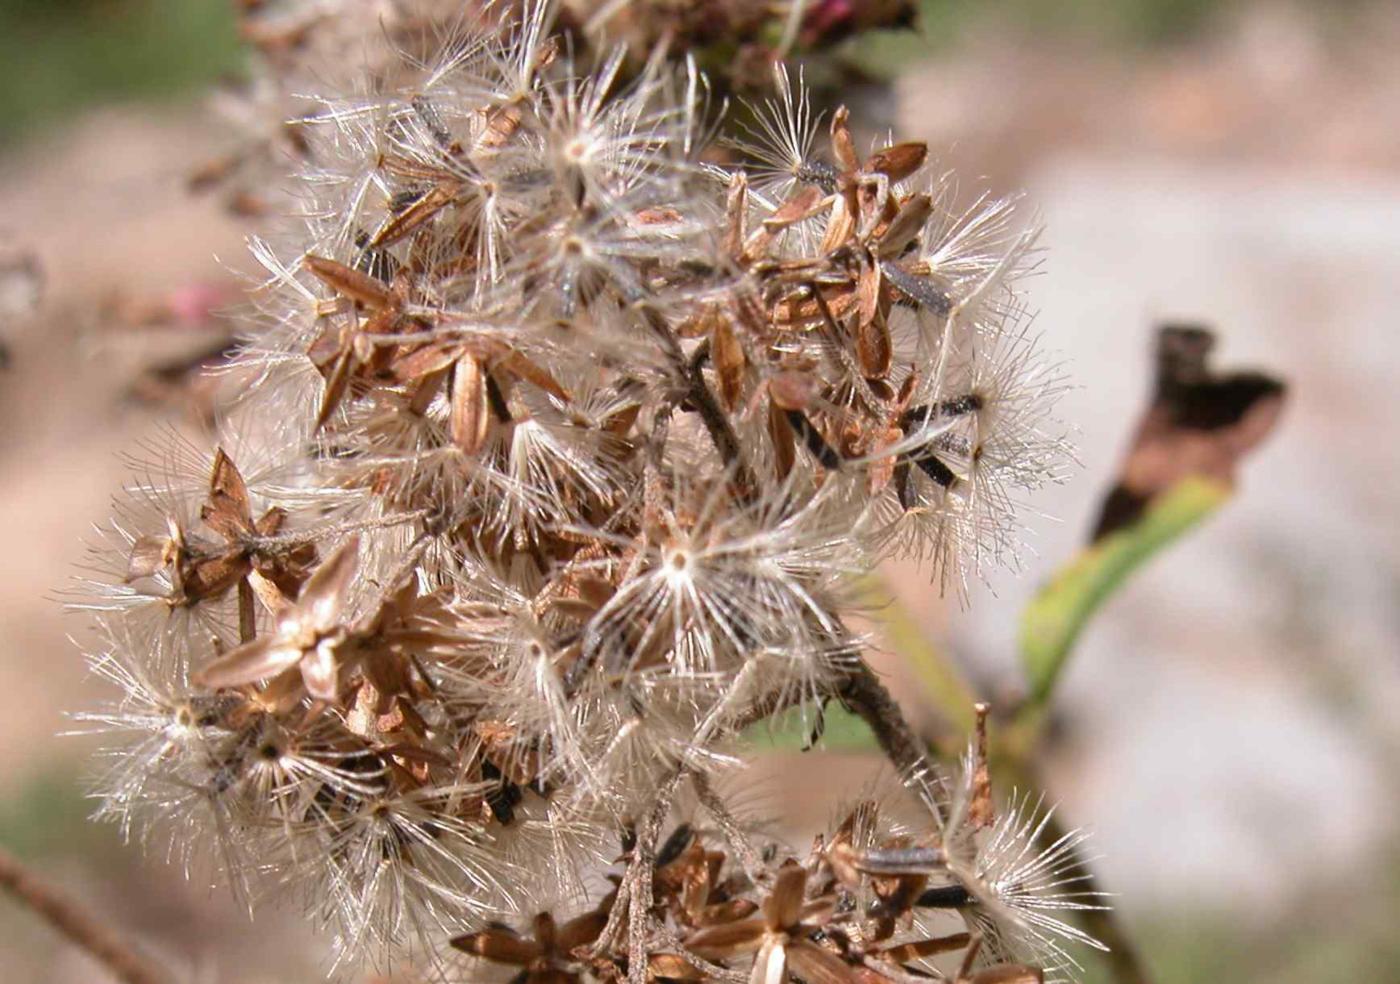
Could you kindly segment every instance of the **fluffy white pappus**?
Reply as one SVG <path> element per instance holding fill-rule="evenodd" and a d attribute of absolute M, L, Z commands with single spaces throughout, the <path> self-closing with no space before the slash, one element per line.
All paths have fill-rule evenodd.
<path fill-rule="evenodd" d="M 356 961 L 366 956 L 385 964 L 401 954 L 431 959 L 442 939 L 471 919 L 510 914 L 529 904 L 522 894 L 532 882 L 531 871 L 515 869 L 492 844 L 486 785 L 471 783 L 400 790 L 388 781 L 378 792 L 325 803 L 326 822 L 306 827 L 305 836 L 286 842 L 276 870 L 286 887 L 301 897 L 316 920 L 334 933 L 336 961 Z"/>
<path fill-rule="evenodd" d="M 958 366 L 945 377 L 941 395 L 935 401 L 950 426 L 932 441 L 931 448 L 959 477 L 952 490 L 961 495 L 977 527 L 995 531 L 992 537 L 979 540 L 967 561 L 969 569 L 979 573 L 989 565 L 1016 567 L 1021 519 L 1028 494 L 1066 479 L 1073 455 L 1066 428 L 1056 416 L 1057 403 L 1069 385 L 1061 367 L 1044 354 L 1028 318 L 1008 321 L 997 332 L 969 334 Z"/>
<path fill-rule="evenodd" d="M 194 603 L 179 602 L 180 590 L 172 566 L 130 574 L 132 553 L 162 554 L 162 544 L 177 544 L 183 541 L 180 527 L 172 522 L 154 534 L 138 533 L 116 518 L 109 527 L 96 530 L 101 539 L 91 544 L 85 573 L 78 575 L 63 597 L 66 608 L 72 612 L 93 615 L 97 621 L 120 632 L 131 655 L 154 672 L 183 673 L 212 644 L 235 645 L 238 629 L 237 603 L 232 591 Z"/>
<path fill-rule="evenodd" d="M 227 380 L 226 388 L 237 408 L 248 403 L 266 404 L 279 410 L 266 421 L 291 437 L 278 443 L 285 446 L 305 441 L 317 414 L 319 372 L 305 354 L 319 333 L 318 319 L 333 315 L 340 305 L 294 263 L 285 263 L 272 244 L 260 237 L 249 237 L 249 250 L 266 276 L 249 286 L 248 294 L 253 311 L 241 331 L 238 350 L 226 366 L 216 371 Z"/>
<path fill-rule="evenodd" d="M 113 516 L 107 525 L 96 527 L 81 574 L 64 596 L 68 609 L 98 613 L 122 644 L 144 651 L 142 662 L 154 675 L 158 665 L 175 675 L 186 673 L 194 649 L 235 642 L 238 622 L 237 601 L 233 582 L 219 573 L 202 573 L 218 565 L 215 559 L 239 545 L 229 540 L 230 529 L 211 526 L 203 517 L 210 504 L 212 475 L 218 461 L 234 462 L 234 453 L 244 458 L 246 470 L 235 465 L 245 491 L 249 522 L 281 512 L 264 483 L 277 467 L 246 440 L 233 438 L 228 455 L 171 429 L 149 442 L 126 461 L 135 476 L 113 500 Z"/>
<path fill-rule="evenodd" d="M 398 394 L 378 393 L 353 405 L 326 437 L 329 447 L 357 450 L 334 457 L 325 469 L 346 485 L 379 493 L 358 498 L 367 509 L 381 502 L 390 507 L 383 521 L 392 522 L 394 508 L 419 513 L 428 506 L 461 522 L 477 525 L 484 543 L 498 536 L 520 545 L 535 542 L 542 531 L 577 523 L 607 507 L 621 496 L 623 469 L 614 449 L 616 441 L 607 433 L 561 411 L 546 400 L 521 394 L 499 404 L 504 417 L 487 422 L 483 444 L 468 456 L 453 439 L 451 408 L 443 395 L 415 413 Z"/>
<path fill-rule="evenodd" d="M 516 530 L 516 535 L 531 539 L 541 530 L 578 524 L 587 517 L 611 510 L 624 495 L 626 474 L 606 432 L 579 425 L 553 407 L 540 401 L 535 408 L 514 410 L 511 422 L 500 429 L 499 468 L 499 503 L 494 520 L 498 528 Z"/>
<path fill-rule="evenodd" d="M 985 577 L 993 568 L 1018 568 L 1025 540 L 1026 499 L 1037 489 L 1063 481 L 1074 458 L 1066 427 L 1058 419 L 1055 406 L 1069 385 L 1062 369 L 1040 351 L 1039 339 L 1024 316 L 1012 316 L 994 331 L 967 325 L 945 337 L 935 371 L 915 386 L 900 419 L 900 436 L 880 453 L 898 456 L 891 477 L 865 523 L 878 550 L 929 561 L 935 578 L 965 594 L 968 577 Z"/>
<path fill-rule="evenodd" d="M 795 709 L 805 733 L 812 734 L 819 727 L 826 702 L 835 691 L 840 678 L 857 664 L 864 640 L 844 629 L 827 637 L 811 639 L 808 648 L 799 650 L 784 646 L 764 648 L 751 653 L 743 669 L 708 713 L 725 732 L 753 723 L 755 719 L 766 718 L 774 708 Z"/>
<path fill-rule="evenodd" d="M 552 23 L 554 8 L 553 0 L 524 0 L 519 4 L 498 4 L 491 13 L 498 14 L 497 29 L 484 32 L 480 58 L 470 57 L 465 62 L 458 56 L 443 64 L 444 69 L 466 65 L 470 68 L 475 87 L 467 93 L 484 104 L 507 105 L 529 97 L 539 85 L 542 73 L 556 54 L 544 42 Z"/>
<path fill-rule="evenodd" d="M 680 766 L 707 773 L 734 766 L 737 759 L 722 746 L 722 723 L 711 715 L 723 698 L 714 698 L 713 690 L 720 682 L 675 677 L 662 670 L 639 673 L 619 687 L 588 686 L 574 698 L 578 713 L 579 748 L 586 759 L 573 766 L 576 800 L 586 806 L 602 810 L 615 821 L 642 812 L 657 788 Z"/>
<path fill-rule="evenodd" d="M 898 300 L 888 318 L 897 383 L 912 375 L 923 395 L 957 382 L 945 382 L 960 357 L 966 362 L 968 337 L 980 333 L 990 339 L 1023 332 L 1026 313 L 1020 281 L 1036 269 L 1040 225 L 1019 215 L 1017 199 L 980 198 L 962 212 L 950 213 L 948 199 L 956 193 L 949 177 L 935 178 L 929 189 L 933 213 L 909 248 L 911 254 L 881 268 L 895 288 Z"/>
<path fill-rule="evenodd" d="M 521 299 L 526 317 L 543 327 L 585 316 L 593 321 L 583 339 L 606 345 L 606 337 L 598 339 L 599 329 L 617 323 L 634 343 L 647 337 L 635 332 L 636 316 L 618 319 L 616 307 L 647 306 L 665 311 L 686 300 L 683 292 L 649 276 L 650 270 L 683 266 L 687 261 L 703 264 L 710 260 L 712 231 L 708 222 L 674 194 L 656 195 L 647 186 L 615 201 L 608 208 L 549 213 L 541 217 L 534 235 L 520 239 L 512 268 L 519 271 L 518 283 L 529 289 Z M 603 356 L 618 348 L 616 343 L 598 350 Z M 639 353 L 631 353 L 626 361 L 633 362 Z M 603 313 L 593 313 L 601 304 Z"/>
<path fill-rule="evenodd" d="M 317 439 L 322 451 L 320 470 L 328 483 L 350 489 L 361 507 L 368 509 L 382 501 L 395 511 L 429 508 L 448 509 L 450 504 L 470 502 L 469 491 L 481 490 L 480 468 L 467 460 L 452 440 L 450 410 L 446 396 L 435 394 L 426 407 L 416 406 L 413 395 L 380 389 L 349 405 Z"/>
<path fill-rule="evenodd" d="M 333 715 L 313 716 L 309 723 L 293 726 L 289 721 L 245 707 L 236 735 L 220 753 L 218 783 L 242 837 L 264 846 L 287 845 L 294 851 L 297 843 L 326 821 L 322 808 L 326 802 L 373 795 L 383 786 L 386 772 L 382 767 L 367 769 L 365 753 Z"/>
<path fill-rule="evenodd" d="M 551 628 L 535 615 L 528 602 L 505 622 L 491 654 L 492 665 L 487 706 L 512 733 L 512 749 L 505 754 L 529 762 L 521 771 L 547 784 L 567 784 L 592 773 L 595 749 L 587 746 L 580 725 L 583 709 L 567 690 L 564 679 L 571 646 L 561 645 L 567 630 L 556 622 Z"/>
<path fill-rule="evenodd" d="M 664 500 L 642 506 L 646 528 L 637 542 L 600 529 L 590 533 L 631 553 L 626 578 L 584 629 L 583 659 L 598 663 L 606 674 L 625 673 L 665 661 L 675 674 L 703 676 L 738 668 L 750 652 L 766 649 L 821 650 L 823 640 L 841 631 L 830 600 L 843 572 L 859 561 L 850 555 L 840 497 L 820 494 L 803 504 L 779 486 L 750 505 L 735 503 L 724 481 L 677 481 Z"/>
<path fill-rule="evenodd" d="M 707 163 L 706 88 L 693 63 L 627 65 L 621 49 L 586 67 L 553 32 L 553 3 L 492 4 L 425 58 L 330 99 L 298 129 L 310 151 L 286 239 L 251 244 L 264 278 L 227 386 L 242 391 L 217 429 L 222 452 L 169 440 L 118 509 L 89 599 L 107 643 L 92 663 L 122 699 L 83 721 L 114 736 L 101 812 L 143 837 L 151 814 L 171 824 L 182 861 L 218 848 L 229 877 L 290 890 L 336 935 L 335 960 L 437 958 L 443 938 L 602 888 L 615 838 L 649 851 L 629 836 L 688 777 L 730 851 L 680 844 L 704 878 L 733 876 L 717 906 L 775 885 L 773 907 L 877 889 L 818 857 L 823 887 L 756 846 L 713 788 L 741 759 L 746 728 L 793 706 L 811 729 L 866 644 L 844 624 L 859 580 L 886 553 L 932 554 L 943 577 L 959 581 L 1015 554 L 1023 495 L 1056 478 L 1066 451 L 1052 412 L 1063 384 L 1020 319 L 1018 279 L 1034 267 L 1036 236 L 1004 201 L 957 206 L 950 181 L 930 180 L 922 144 L 896 144 L 860 157 L 841 111 L 827 143 L 802 82 L 785 71 L 737 146 L 750 160 L 727 189 Z M 928 794 L 946 856 L 928 872 L 963 893 L 956 908 L 987 933 L 988 953 L 1060 959 L 1074 839 L 1036 855 L 1027 845 L 1042 832 L 1022 803 L 990 829 L 967 819 L 972 791 L 920 775 L 908 781 Z M 850 849 L 868 854 L 904 835 L 873 814 L 852 820 Z M 842 956 L 804 940 L 829 970 Z"/>
<path fill-rule="evenodd" d="M 153 673 L 149 664 L 163 662 L 134 646 L 122 629 L 111 632 L 110 647 L 88 655 L 91 672 L 110 683 L 120 696 L 104 708 L 72 715 L 79 726 L 71 733 L 100 735 L 102 770 L 91 782 L 92 795 L 99 801 L 94 818 L 118 824 L 123 836 L 149 848 L 153 840 L 162 844 L 166 858 L 181 865 L 188 875 L 208 868 L 205 845 L 214 842 L 217 872 L 199 872 L 231 879 L 240 886 L 248 875 L 222 790 L 219 786 L 221 751 L 235 736 L 229 716 L 238 699 L 199 693 L 180 674 L 165 668 Z"/>
<path fill-rule="evenodd" d="M 545 88 L 545 148 L 556 179 L 566 198 L 575 203 L 589 201 L 604 209 L 626 200 L 650 182 L 660 186 L 645 193 L 676 187 L 667 183 L 681 178 L 695 166 L 688 153 L 696 141 L 697 107 L 691 102 L 696 87 L 686 85 L 678 98 L 668 70 L 660 59 L 649 61 L 639 76 L 615 92 L 626 51 L 619 47 L 594 71 L 583 76 L 566 66 L 564 82 Z"/>
<path fill-rule="evenodd" d="M 508 902 L 516 912 L 543 907 L 550 898 L 582 896 L 608 861 L 615 846 L 613 816 L 601 813 L 597 804 L 569 796 L 552 797 L 547 801 L 534 788 L 526 787 L 513 808 L 511 823 L 491 827 L 492 850 L 502 858 L 507 870 L 520 873 Z M 466 921 L 469 928 L 480 925 L 483 919 L 469 912 Z"/>
<path fill-rule="evenodd" d="M 909 270 L 927 281 L 929 286 L 949 298 L 958 318 L 995 325 L 1008 310 L 1017 306 L 1022 281 L 1039 267 L 1041 226 L 1035 216 L 1026 217 L 1020 196 L 996 198 L 985 191 L 968 203 L 961 202 L 958 181 L 950 171 L 930 178 L 927 189 L 933 209 L 922 231 Z"/>
<path fill-rule="evenodd" d="M 967 899 L 955 907 L 969 928 L 982 934 L 985 943 L 978 960 L 985 966 L 1008 962 L 1028 963 L 1043 968 L 1048 981 L 1074 982 L 1083 971 L 1073 949 L 1083 946 L 1106 951 L 1103 944 L 1065 919 L 1077 911 L 1105 909 L 1107 896 L 1093 887 L 1079 849 L 1088 837 L 1084 830 L 1069 830 L 1047 845 L 1042 836 L 1054 813 L 1040 797 L 1012 796 L 989 823 L 978 817 L 975 807 L 978 765 L 971 749 L 948 798 L 931 789 L 917 790 L 932 816 L 942 847 L 942 865 L 945 879 L 965 891 Z"/>
<path fill-rule="evenodd" d="M 748 119 L 739 119 L 740 136 L 724 141 L 742 155 L 742 170 L 749 179 L 752 190 L 760 197 L 776 203 L 787 199 L 799 185 L 809 183 L 834 185 L 835 171 L 815 154 L 815 144 L 822 119 L 813 109 L 801 69 L 794 80 L 786 64 L 775 60 L 773 69 L 775 96 L 746 106 Z"/>

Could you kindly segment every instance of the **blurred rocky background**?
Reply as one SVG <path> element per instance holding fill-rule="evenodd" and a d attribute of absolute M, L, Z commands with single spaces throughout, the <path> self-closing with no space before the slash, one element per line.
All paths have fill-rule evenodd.
<path fill-rule="evenodd" d="M 1139 573 L 1091 625 L 1056 696 L 1047 770 L 1067 821 L 1094 827 L 1098 869 L 1159 982 L 1336 982 L 1400 980 L 1400 835 L 1400 362 L 1400 8 L 1388 2 L 1251 0 L 924 0 L 920 31 L 848 41 L 852 73 L 892 77 L 890 87 L 851 87 L 905 138 L 925 139 L 971 193 L 1024 188 L 1048 224 L 1044 273 L 1031 288 L 1038 326 L 1076 384 L 1063 409 L 1079 430 L 1079 471 L 1033 503 L 1042 513 L 1024 571 L 972 589 L 966 608 L 902 571 L 894 579 L 931 638 L 993 693 L 1015 679 L 1015 616 L 1040 581 L 1083 542 L 1149 390 L 1152 329 L 1162 320 L 1198 320 L 1219 330 L 1221 364 L 1266 368 L 1293 386 L 1281 428 L 1244 468 L 1241 493 L 1206 525 Z M 206 891 L 87 820 L 82 781 L 88 748 L 63 715 L 101 697 L 71 642 L 82 620 L 61 614 L 61 591 L 82 560 L 84 531 L 107 515 L 109 493 L 128 476 L 120 457 L 161 426 L 199 427 L 210 397 L 186 371 L 223 345 L 251 220 L 186 189 L 190 173 L 230 148 L 230 123 L 210 110 L 209 88 L 245 72 L 233 7 L 227 0 L 0 0 L 0 543 L 0 841 L 129 929 L 195 982 L 314 982 L 325 973 L 292 908 L 252 924 L 224 893 Z M 100 972 L 29 916 L 0 901 L 0 961 L 6 981 L 100 982 Z M 757 800 L 806 803 L 817 817 L 832 810 L 830 771 L 798 758 L 775 769 Z M 857 788 L 874 766 L 856 755 L 841 764 L 839 787 Z M 895 658 L 882 662 L 912 709 L 920 691 Z"/>

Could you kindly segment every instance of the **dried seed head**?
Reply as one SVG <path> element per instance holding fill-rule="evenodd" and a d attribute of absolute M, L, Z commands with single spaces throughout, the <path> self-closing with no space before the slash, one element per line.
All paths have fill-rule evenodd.
<path fill-rule="evenodd" d="M 143 481 L 108 537 L 117 547 L 90 580 L 106 643 L 92 664 L 126 694 L 122 707 L 91 720 L 132 736 L 101 785 L 106 811 L 126 824 L 144 812 L 180 822 L 180 852 L 196 855 L 212 830 L 235 878 L 262 874 L 305 897 L 337 934 L 340 959 L 423 950 L 451 934 L 467 952 L 554 981 L 593 972 L 590 960 L 618 961 L 593 907 L 570 921 L 545 912 L 526 935 L 481 928 L 485 918 L 536 911 L 539 900 L 595 890 L 601 850 L 625 821 L 638 828 L 629 870 L 645 855 L 659 791 L 732 765 L 734 733 L 775 710 L 798 705 L 812 724 L 859 657 L 846 586 L 887 554 L 921 553 L 954 583 L 1013 552 L 1018 494 L 1053 479 L 1064 448 L 1048 418 L 1059 385 L 1019 326 L 1016 282 L 1035 243 L 1000 202 L 954 213 L 947 182 L 929 176 L 924 145 L 903 142 L 860 154 L 843 108 L 822 142 L 801 81 L 786 74 L 741 150 L 756 160 L 722 173 L 705 164 L 704 85 L 694 68 L 651 59 L 629 77 L 620 52 L 589 68 L 552 34 L 548 3 L 492 12 L 432 59 L 351 96 L 326 98 L 302 126 L 304 219 L 253 252 L 268 274 L 227 379 L 236 397 L 207 454 L 171 443 L 167 479 Z M 737 864 L 699 839 L 657 868 L 656 897 L 693 950 L 656 955 L 655 973 L 711 976 L 711 961 L 751 955 L 760 978 L 865 981 L 866 956 L 896 968 L 945 946 L 893 935 L 913 905 L 912 884 L 856 863 L 877 844 L 873 820 L 805 866 L 733 843 Z M 1025 827 L 993 825 L 994 850 L 974 846 L 964 818 L 943 829 L 938 865 L 993 920 L 1055 936 L 1044 906 L 1061 858 L 1024 860 Z"/>

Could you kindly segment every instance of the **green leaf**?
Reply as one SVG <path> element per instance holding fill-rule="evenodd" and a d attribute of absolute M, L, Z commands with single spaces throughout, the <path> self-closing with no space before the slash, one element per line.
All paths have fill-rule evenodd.
<path fill-rule="evenodd" d="M 1107 536 L 1086 549 L 1057 572 L 1026 608 L 1021 619 L 1020 651 L 1033 703 L 1044 703 L 1051 694 L 1062 667 L 1083 627 L 1098 609 L 1139 566 L 1218 509 L 1231 495 L 1230 485 L 1220 481 L 1193 475 L 1181 480 L 1157 497 L 1136 522 Z"/>
<path fill-rule="evenodd" d="M 807 747 L 816 723 L 816 716 L 808 707 L 793 707 L 751 726 L 743 734 L 744 742 L 755 750 L 798 751 Z M 834 701 L 827 705 L 824 714 L 824 724 L 818 746 L 829 751 L 860 752 L 878 751 L 878 746 L 868 726 L 856 715 Z"/>

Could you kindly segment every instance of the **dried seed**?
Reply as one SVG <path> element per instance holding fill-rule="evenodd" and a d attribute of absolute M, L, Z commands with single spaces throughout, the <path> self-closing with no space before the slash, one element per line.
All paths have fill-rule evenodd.
<path fill-rule="evenodd" d="M 221 446 L 216 452 L 211 472 L 211 479 L 207 503 L 201 509 L 201 518 L 204 523 L 226 540 L 233 542 L 254 530 L 248 491 L 243 478 Z"/>
<path fill-rule="evenodd" d="M 729 319 L 716 309 L 711 316 L 710 355 L 718 376 L 720 400 L 725 409 L 731 412 L 737 408 L 743 397 L 744 379 L 747 362 L 743 346 L 739 340 Z"/>
<path fill-rule="evenodd" d="M 885 175 L 891 182 L 898 182 L 910 176 L 921 167 L 927 158 L 928 148 L 924 142 L 905 142 L 888 147 L 874 153 L 866 163 L 864 170 L 869 173 L 877 173 Z"/>
<path fill-rule="evenodd" d="M 371 246 L 377 248 L 390 245 L 401 240 L 430 221 L 443 209 L 454 203 L 462 188 L 461 183 L 444 181 L 439 183 L 397 213 L 381 227 L 370 242 Z"/>
<path fill-rule="evenodd" d="M 830 129 L 833 154 L 838 166 L 848 174 L 856 172 L 860 165 L 849 127 L 849 112 L 846 106 L 839 106 L 833 114 Z"/>
<path fill-rule="evenodd" d="M 933 210 L 931 195 L 920 193 L 908 197 L 902 204 L 894 217 L 881 234 L 878 245 L 879 255 L 881 259 L 892 259 L 897 257 L 919 237 Z"/>
<path fill-rule="evenodd" d="M 389 307 L 391 300 L 388 289 L 376 279 L 354 268 L 330 259 L 308 253 L 303 259 L 303 266 L 325 284 L 343 296 L 363 304 L 372 309 Z"/>
<path fill-rule="evenodd" d="M 475 456 L 484 444 L 487 435 L 490 418 L 488 406 L 485 369 L 473 355 L 463 354 L 458 360 L 453 372 L 452 393 L 451 436 L 454 444 L 467 455 Z"/>
<path fill-rule="evenodd" d="M 863 373 L 867 378 L 883 378 L 890 370 L 893 358 L 893 345 L 886 322 L 880 311 L 880 264 L 871 263 L 862 270 L 857 285 L 856 299 L 858 315 L 856 337 L 857 356 Z"/>

